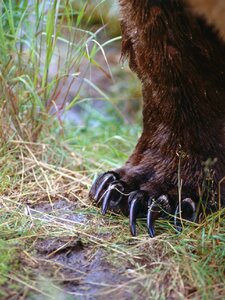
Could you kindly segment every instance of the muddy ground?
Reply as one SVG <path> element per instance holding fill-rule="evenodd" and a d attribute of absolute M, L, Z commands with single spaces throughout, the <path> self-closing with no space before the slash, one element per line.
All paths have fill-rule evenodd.
<path fill-rule="evenodd" d="M 39 272 L 47 278 L 51 278 L 54 283 L 61 288 L 58 295 L 59 299 L 91 299 L 134 299 L 132 290 L 129 291 L 126 287 L 126 283 L 133 279 L 129 271 L 130 267 L 124 258 L 121 262 L 112 263 L 108 257 L 108 250 L 103 248 L 96 247 L 92 244 L 87 243 L 80 239 L 76 239 L 69 237 L 57 238 L 46 238 L 37 240 L 35 244 L 36 253 L 34 258 L 38 261 L 37 275 Z M 107 49 L 107 65 L 101 52 L 96 57 L 101 69 L 89 65 L 85 60 L 82 65 L 82 74 L 70 89 L 70 93 L 67 96 L 69 101 L 75 97 L 80 84 L 82 84 L 83 97 L 91 97 L 95 108 L 101 110 L 105 113 L 105 102 L 98 100 L 99 94 L 82 81 L 85 75 L 90 76 L 92 82 L 101 89 L 107 93 L 116 84 L 113 78 L 105 75 L 109 71 L 108 67 L 121 69 L 120 62 L 120 47 L 117 43 L 116 46 Z M 31 215 L 35 218 L 45 219 L 51 222 L 51 215 L 59 218 L 59 223 L 63 222 L 70 225 L 82 224 L 87 225 L 91 217 L 82 213 L 76 213 L 76 204 L 62 199 L 52 203 L 43 203 L 33 206 L 30 210 Z M 77 105 L 63 116 L 64 118 L 75 124 L 82 126 L 83 109 L 81 105 Z M 67 90 L 71 83 L 68 79 L 64 84 L 61 95 Z M 55 73 L 54 63 L 50 73 Z M 34 299 L 42 299 L 41 295 Z M 107 238 L 109 238 L 110 233 L 107 233 Z M 134 101 L 140 102 L 139 98 Z M 127 115 L 126 107 L 125 114 Z"/>
<path fill-rule="evenodd" d="M 126 283 L 132 281 L 132 265 L 130 265 L 124 259 L 115 263 L 111 263 L 108 257 L 108 251 L 82 241 L 82 238 L 75 239 L 72 237 L 52 238 L 38 239 L 35 244 L 36 253 L 34 257 L 37 262 L 36 274 L 41 273 L 45 278 L 50 278 L 55 285 L 60 287 L 59 293 L 57 299 L 88 299 L 92 300 L 97 299 L 146 299 L 138 294 L 138 290 L 133 290 L 127 287 Z M 59 200 L 52 204 L 48 203 L 36 205 L 29 211 L 34 218 L 51 221 L 51 217 L 59 218 L 59 223 L 70 224 L 74 224 L 89 223 L 90 216 L 82 214 L 76 213 L 76 205 L 65 200 Z M 45 296 L 38 296 L 34 299 L 45 299 Z M 107 233 L 107 238 L 109 238 L 110 233 Z M 50 289 L 48 294 L 52 295 Z"/>

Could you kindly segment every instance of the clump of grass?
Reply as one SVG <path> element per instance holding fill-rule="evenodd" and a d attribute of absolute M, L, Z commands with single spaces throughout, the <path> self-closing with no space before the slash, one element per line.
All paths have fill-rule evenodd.
<path fill-rule="evenodd" d="M 130 237 L 128 219 L 120 215 L 112 214 L 101 216 L 99 210 L 90 203 L 87 196 L 91 181 L 85 170 L 80 169 L 81 157 L 73 152 L 73 147 L 69 145 L 56 151 L 56 143 L 52 149 L 48 144 L 25 142 L 19 139 L 8 142 L 14 146 L 12 151 L 7 154 L 12 158 L 4 162 L 3 172 L 12 185 L 1 181 L 0 185 L 2 192 L 0 199 L 1 211 L 1 238 L 3 242 L 2 253 L 7 254 L 2 264 L 2 278 L 10 278 L 10 285 L 3 283 L 2 291 L 5 295 L 20 290 L 23 295 L 41 294 L 49 298 L 57 285 L 61 295 L 70 295 L 71 291 L 63 288 L 67 280 L 74 280 L 82 286 L 79 280 L 81 275 L 67 274 L 64 267 L 54 258 L 58 255 L 65 259 L 69 253 L 78 253 L 73 248 L 77 241 L 82 244 L 81 248 L 88 256 L 87 265 L 91 268 L 93 259 L 101 253 L 103 264 L 108 265 L 108 272 L 118 270 L 119 274 L 123 274 L 123 281 L 112 284 L 100 284 L 95 295 L 106 299 L 110 295 L 129 291 L 139 299 L 145 298 L 164 299 L 171 297 L 178 299 L 223 299 L 224 293 L 224 245 L 225 237 L 223 211 L 210 216 L 201 224 L 185 224 L 183 233 L 178 236 L 171 223 L 167 221 L 158 221 L 156 225 L 157 235 L 153 240 L 148 237 L 145 222 L 138 222 L 138 236 L 134 238 Z M 93 292 L 89 286 L 90 291 L 83 292 L 73 291 L 72 295 L 78 297 Z M 49 291 L 41 282 L 51 276 Z M 51 241 L 52 250 L 48 249 L 46 241 Z M 41 241 L 43 242 L 42 251 L 38 250 Z M 88 273 L 82 273 L 82 277 L 86 278 Z M 76 259 L 72 268 L 76 270 Z M 63 206 L 57 204 L 63 199 Z M 95 286 L 100 283 L 93 281 Z M 10 248 L 10 257 L 7 253 Z M 99 273 L 102 265 L 99 265 Z"/>
<path fill-rule="evenodd" d="M 34 269 L 38 268 L 40 276 L 47 277 L 50 269 L 54 287 L 56 283 L 61 285 L 60 293 L 67 294 L 63 287 L 64 283 L 71 278 L 64 278 L 60 281 L 53 269 L 57 268 L 63 269 L 56 261 L 49 259 L 62 250 L 60 246 L 56 246 L 54 253 L 44 258 L 47 267 L 43 267 L 43 256 L 37 256 L 35 250 L 37 240 L 56 239 L 70 237 L 74 240 L 79 239 L 89 250 L 90 267 L 92 259 L 100 251 L 104 252 L 103 261 L 123 273 L 126 279 L 122 282 L 112 285 L 99 285 L 96 297 L 106 298 L 114 293 L 129 291 L 138 298 L 166 299 L 170 297 L 177 299 L 224 299 L 224 262 L 225 258 L 224 247 L 225 236 L 223 215 L 225 210 L 208 217 L 203 224 L 185 224 L 183 233 L 178 236 L 171 223 L 164 221 L 157 222 L 156 227 L 158 236 L 151 240 L 146 233 L 145 221 L 138 224 L 138 237 L 132 239 L 129 232 L 128 219 L 114 214 L 102 217 L 97 208 L 93 207 L 87 198 L 87 191 L 90 186 L 90 179 L 85 175 L 87 171 L 80 169 L 81 163 L 80 156 L 76 156 L 71 145 L 67 144 L 65 148 L 61 148 L 55 152 L 48 144 L 25 143 L 14 139 L 12 143 L 17 146 L 13 149 L 12 157 L 18 157 L 10 162 L 15 166 L 9 169 L 7 163 L 5 172 L 14 184 L 13 188 L 8 187 L 1 198 L 4 207 L 3 214 L 8 213 L 8 222 L 0 222 L 9 227 L 8 233 L 17 243 L 23 241 L 23 249 L 22 253 L 25 275 L 16 272 L 16 276 L 11 276 L 14 282 L 29 293 L 39 293 L 46 296 L 51 294 L 51 290 L 47 291 L 34 274 Z M 56 210 L 54 204 L 59 199 L 65 199 L 68 204 L 73 203 L 75 208 L 69 212 L 71 216 L 81 215 L 85 221 L 74 221 L 62 215 L 62 209 Z M 51 209 L 46 212 L 40 209 L 42 203 L 50 203 Z M 86 293 L 73 292 L 73 296 L 80 297 Z M 104 167 L 92 164 L 92 170 Z M 7 234 L 2 226 L 3 237 Z M 61 255 L 66 258 L 66 252 Z M 17 169 L 17 174 L 12 172 Z M 99 283 L 94 281 L 94 286 Z M 8 226 L 9 222 L 14 226 Z M 39 209 L 35 207 L 39 205 Z"/>
<path fill-rule="evenodd" d="M 34 276 L 31 263 L 35 264 L 35 259 L 31 259 L 34 247 L 32 245 L 37 238 L 51 236 L 49 223 L 42 212 L 39 217 L 33 218 L 30 212 L 33 206 L 46 202 L 51 204 L 57 199 L 63 199 L 70 202 L 82 195 L 85 199 L 86 187 L 89 183 L 89 179 L 82 172 L 66 169 L 60 161 L 60 157 L 56 152 L 54 156 L 51 148 L 47 145 L 40 143 L 24 142 L 18 135 L 18 140 L 14 139 L 8 142 L 8 149 L 12 148 L 12 151 L 8 151 L 4 157 L 5 149 L 1 149 L 1 173 L 2 179 L 0 183 L 1 196 L 0 197 L 0 212 L 1 226 L 0 242 L 1 262 L 0 266 L 1 282 L 1 292 L 4 297 L 13 295 L 24 287 L 22 294 L 26 294 L 30 290 L 43 294 L 41 288 L 37 286 L 38 282 L 37 275 L 35 280 L 29 278 Z M 53 237 L 59 235 L 61 230 L 55 226 L 56 232 L 53 231 Z M 73 164 L 79 164 L 79 157 L 73 157 L 74 161 Z M 65 234 L 64 229 L 67 227 L 62 226 L 62 234 Z M 46 228 L 42 226 L 41 222 L 46 223 Z M 48 157 L 47 161 L 44 159 Z M 66 234 L 69 234 L 68 230 Z"/>
<path fill-rule="evenodd" d="M 120 33 L 120 25 L 118 15 L 118 1 L 100 1 L 96 0 L 92 1 L 81 0 L 80 2 L 76 1 L 72 3 L 72 5 L 75 9 L 80 10 L 82 9 L 83 13 L 82 24 L 84 28 L 88 28 L 101 25 L 103 24 L 107 27 L 106 28 L 105 32 L 110 36 L 116 37 L 121 34 Z"/>
<path fill-rule="evenodd" d="M 28 0 L 18 1 L 9 0 L 1 2 L 0 31 L 0 42 L 1 48 L 0 67 L 0 90 L 2 91 L 0 95 L 0 104 L 1 118 L 0 137 L 6 141 L 10 132 L 19 134 L 23 140 L 36 141 L 38 138 L 43 128 L 47 131 L 53 121 L 51 116 L 56 117 L 60 123 L 62 113 L 66 108 L 71 89 L 76 84 L 77 90 L 68 108 L 71 108 L 80 98 L 80 67 L 82 59 L 86 57 L 90 63 L 97 65 L 95 61 L 94 56 L 98 48 L 104 51 L 100 44 L 96 42 L 96 35 L 90 31 L 79 28 L 84 14 L 85 4 L 78 10 L 73 10 L 70 1 L 35 1 L 33 5 L 29 5 Z M 93 41 L 94 46 L 87 46 Z M 66 91 L 64 87 L 66 84 Z"/>

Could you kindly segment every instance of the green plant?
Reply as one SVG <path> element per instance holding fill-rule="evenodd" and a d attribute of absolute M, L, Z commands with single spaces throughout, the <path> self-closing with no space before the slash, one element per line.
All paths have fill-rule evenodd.
<path fill-rule="evenodd" d="M 61 113 L 65 110 L 71 88 L 76 81 L 78 87 L 69 107 L 75 105 L 80 99 L 78 77 L 80 76 L 80 67 L 82 59 L 86 58 L 91 63 L 97 65 L 94 58 L 96 51 L 104 51 L 100 44 L 96 42 L 96 34 L 93 33 L 80 27 L 86 5 L 85 3 L 78 10 L 74 10 L 72 6 L 72 1 L 62 1 L 58 0 L 50 1 L 36 1 L 31 6 L 27 0 L 18 1 L 8 0 L 2 0 L 0 8 L 1 13 L 0 18 L 0 111 L 0 137 L 6 141 L 11 133 L 17 133 L 24 140 L 36 141 L 44 127 L 48 131 L 48 127 L 52 122 L 52 116 L 56 116 L 60 122 Z M 87 83 L 100 92 L 102 92 L 90 82 Z M 94 45 L 87 51 L 89 45 L 92 40 Z M 106 97 L 102 91 L 103 97 Z"/>

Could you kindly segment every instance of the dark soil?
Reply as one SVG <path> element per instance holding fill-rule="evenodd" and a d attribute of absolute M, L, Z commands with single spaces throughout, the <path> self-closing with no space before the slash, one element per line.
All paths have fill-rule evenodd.
<path fill-rule="evenodd" d="M 35 246 L 36 253 L 35 258 L 38 262 L 37 276 L 40 272 L 45 278 L 50 278 L 53 283 L 61 288 L 61 295 L 58 299 L 133 299 L 131 292 L 126 289 L 126 285 L 131 279 L 127 272 L 128 266 L 121 262 L 120 268 L 117 261 L 116 266 L 109 261 L 107 250 L 96 248 L 94 245 L 88 244 L 79 239 L 75 239 L 72 237 L 52 237 L 50 238 L 41 238 L 36 241 Z M 62 219 L 75 221 L 84 223 L 88 220 L 87 216 L 76 213 L 76 206 L 64 200 L 59 200 L 53 204 L 45 203 L 35 206 L 31 213 L 35 216 L 40 212 L 48 213 L 49 216 L 53 211 L 55 216 L 58 215 Z M 43 299 L 41 295 L 34 299 Z M 52 295 L 50 289 L 48 294 Z"/>

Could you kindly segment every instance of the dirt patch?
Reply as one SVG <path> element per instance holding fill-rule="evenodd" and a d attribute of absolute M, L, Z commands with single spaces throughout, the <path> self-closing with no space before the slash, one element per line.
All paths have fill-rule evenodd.
<path fill-rule="evenodd" d="M 132 295 L 126 288 L 126 282 L 130 282 L 131 278 L 127 270 L 129 266 L 123 262 L 118 269 L 118 264 L 111 263 L 108 254 L 107 249 L 105 250 L 85 242 L 78 238 L 70 237 L 52 237 L 37 240 L 34 247 L 36 252 L 35 258 L 38 262 L 38 267 L 37 274 L 41 272 L 46 278 L 50 278 L 53 283 L 61 288 L 63 299 L 70 295 L 70 299 L 119 299 L 132 299 Z M 88 222 L 89 217 L 75 212 L 77 206 L 64 200 L 59 200 L 53 204 L 47 203 L 40 204 L 34 207 L 31 211 L 34 217 L 41 213 L 44 220 L 52 214 L 60 216 L 65 223 L 69 221 L 78 222 Z M 39 297 L 37 299 L 43 299 Z"/>
<path fill-rule="evenodd" d="M 77 213 L 78 207 L 76 203 L 72 202 L 62 199 L 59 200 L 52 203 L 41 203 L 37 205 L 33 206 L 30 212 L 33 217 L 38 217 L 44 220 L 45 219 L 51 218 L 51 216 L 55 217 L 55 218 L 59 217 L 60 218 L 60 222 L 65 222 L 65 223 L 70 221 L 77 222 L 81 224 L 87 222 L 88 218 L 88 216 L 78 212 Z"/>
<path fill-rule="evenodd" d="M 39 241 L 36 246 L 37 252 L 37 258 L 46 261 L 41 266 L 42 271 L 51 276 L 57 271 L 57 278 L 53 281 L 61 286 L 66 294 L 74 296 L 74 299 L 114 299 L 119 296 L 119 299 L 130 299 L 128 292 L 125 291 L 117 287 L 127 281 L 128 279 L 125 275 L 125 268 L 121 266 L 121 269 L 115 269 L 106 259 L 106 253 L 102 250 L 95 250 L 90 246 L 84 246 L 81 241 L 74 241 L 51 239 L 49 240 Z M 113 289 L 115 285 L 118 289 Z"/>

